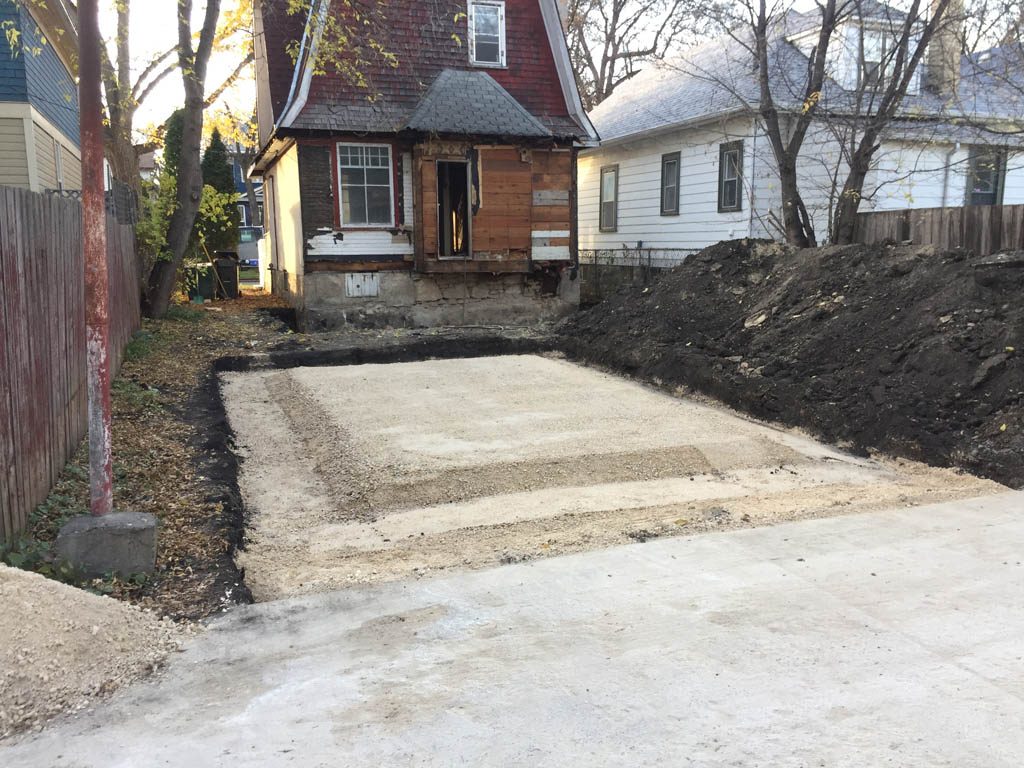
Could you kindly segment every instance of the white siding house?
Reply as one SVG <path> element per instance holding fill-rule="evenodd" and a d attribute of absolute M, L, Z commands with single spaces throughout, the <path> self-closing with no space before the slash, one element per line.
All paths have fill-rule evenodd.
<path fill-rule="evenodd" d="M 781 199 L 773 152 L 755 111 L 760 92 L 745 49 L 728 39 L 704 44 L 674 63 L 650 68 L 619 89 L 590 115 L 602 139 L 601 146 L 581 153 L 578 166 L 580 251 L 583 260 L 598 252 L 642 250 L 655 259 L 676 260 L 718 241 L 746 237 L 781 237 Z M 1024 146 L 1014 137 L 1002 137 L 948 116 L 950 107 L 919 74 L 910 87 L 902 114 L 885 135 L 863 189 L 862 212 L 980 204 L 1024 204 Z M 827 239 L 834 205 L 848 173 L 837 124 L 812 124 L 797 163 L 799 187 L 820 243 Z M 889 22 L 867 23 L 839 31 L 832 62 L 833 96 L 857 87 L 860 35 L 879 37 Z M 802 83 L 807 61 L 799 51 L 816 33 L 807 15 L 795 14 L 796 35 L 785 37 L 777 50 L 777 66 L 787 83 Z M 978 114 L 994 115 L 993 105 L 1007 113 L 1003 120 L 1019 120 L 1024 111 L 1011 100 L 997 98 L 983 82 L 968 77 L 977 60 L 963 59 L 960 86 L 961 103 L 972 102 Z M 738 146 L 742 156 L 739 206 L 723 205 L 733 171 L 721 159 Z M 976 168 L 997 166 L 992 179 L 985 180 Z M 680 177 L 664 178 L 663 163 Z M 897 13 L 879 5 L 880 13 Z"/>

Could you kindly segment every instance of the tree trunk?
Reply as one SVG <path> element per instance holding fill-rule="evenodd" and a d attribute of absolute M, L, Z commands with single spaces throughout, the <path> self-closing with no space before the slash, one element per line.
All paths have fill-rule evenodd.
<path fill-rule="evenodd" d="M 861 146 L 854 157 L 851 164 L 851 170 L 837 203 L 833 227 L 832 242 L 837 245 L 848 245 L 855 242 L 859 208 L 862 198 L 862 192 L 874 150 L 867 152 Z"/>
<path fill-rule="evenodd" d="M 799 248 L 811 247 L 815 244 L 813 234 L 806 229 L 802 214 L 804 206 L 799 190 L 796 169 L 787 163 L 783 163 L 779 169 L 782 204 L 782 215 L 784 232 L 787 243 Z"/>
<path fill-rule="evenodd" d="M 162 317 L 167 311 L 176 283 L 177 274 L 183 263 L 191 238 L 202 195 L 203 184 L 200 153 L 204 116 L 206 75 L 220 13 L 220 0 L 207 0 L 202 28 L 197 49 L 193 47 L 193 38 L 191 26 L 192 0 L 178 0 L 178 54 L 185 94 L 185 106 L 183 110 L 182 149 L 178 165 L 176 207 L 169 223 L 166 258 L 156 262 L 150 275 L 147 295 L 142 308 L 148 317 Z"/>
<path fill-rule="evenodd" d="M 148 317 L 162 317 L 167 311 L 177 280 L 177 274 L 184 260 L 190 241 L 202 194 L 203 184 L 200 153 L 203 121 L 203 94 L 194 87 L 186 86 L 188 92 L 184 112 L 182 150 L 178 168 L 176 208 L 169 223 L 167 249 L 168 259 L 161 259 L 155 264 L 150 276 L 149 287 L 144 309 Z"/>

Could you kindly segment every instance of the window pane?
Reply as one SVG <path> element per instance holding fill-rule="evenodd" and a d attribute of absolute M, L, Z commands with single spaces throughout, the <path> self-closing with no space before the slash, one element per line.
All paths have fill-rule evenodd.
<path fill-rule="evenodd" d="M 601 209 L 601 228 L 606 229 L 614 229 L 616 224 L 615 219 L 615 202 L 607 202 L 602 204 Z"/>
<path fill-rule="evenodd" d="M 499 8 L 496 6 L 480 4 L 474 5 L 474 28 L 476 35 L 483 35 L 498 36 L 500 23 Z"/>
<path fill-rule="evenodd" d="M 478 35 L 475 42 L 476 53 L 474 57 L 476 62 L 500 64 L 500 47 L 497 38 L 482 38 Z"/>
<path fill-rule="evenodd" d="M 367 187 L 366 191 L 367 207 L 367 219 L 368 223 L 377 224 L 387 224 L 391 222 L 391 207 L 390 190 L 386 187 Z"/>
<path fill-rule="evenodd" d="M 733 208 L 737 207 L 738 201 L 738 181 L 734 179 L 732 180 L 726 180 L 723 185 L 723 207 L 729 208 Z"/>
<path fill-rule="evenodd" d="M 726 167 L 725 172 L 726 179 L 737 179 L 739 175 L 739 154 L 734 150 L 726 153 L 725 158 Z"/>
<path fill-rule="evenodd" d="M 341 182 L 343 186 L 362 185 L 365 183 L 365 171 L 361 169 L 343 168 L 341 170 Z"/>
<path fill-rule="evenodd" d="M 616 190 L 616 175 L 615 171 L 606 171 L 602 173 L 602 184 L 601 197 L 603 201 L 614 201 Z"/>
<path fill-rule="evenodd" d="M 366 207 L 365 188 L 362 187 L 342 188 L 342 219 L 344 224 L 367 224 L 366 211 Z"/>
<path fill-rule="evenodd" d="M 366 183 L 370 185 L 378 185 L 389 186 L 390 182 L 390 174 L 388 168 L 371 168 L 366 171 Z"/>

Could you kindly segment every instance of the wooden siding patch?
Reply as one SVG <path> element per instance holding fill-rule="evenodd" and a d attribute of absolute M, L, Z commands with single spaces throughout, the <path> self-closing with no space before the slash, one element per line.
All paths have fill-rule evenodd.
<path fill-rule="evenodd" d="M 565 206 L 569 204 L 570 198 L 570 194 L 568 190 L 535 190 L 533 193 L 533 204 L 535 207 L 556 206 Z"/>

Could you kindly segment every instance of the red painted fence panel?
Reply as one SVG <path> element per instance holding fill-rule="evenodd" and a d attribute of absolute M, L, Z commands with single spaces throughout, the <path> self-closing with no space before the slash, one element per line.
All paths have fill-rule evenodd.
<path fill-rule="evenodd" d="M 33 509 L 45 499 L 67 460 L 76 450 L 87 429 L 84 287 L 81 208 L 77 201 L 35 194 L 21 189 L 0 187 L 0 542 L 23 530 Z M 111 356 L 114 371 L 119 367 L 125 346 L 140 326 L 139 264 L 135 254 L 133 228 L 108 215 L 108 259 L 110 275 Z"/>

